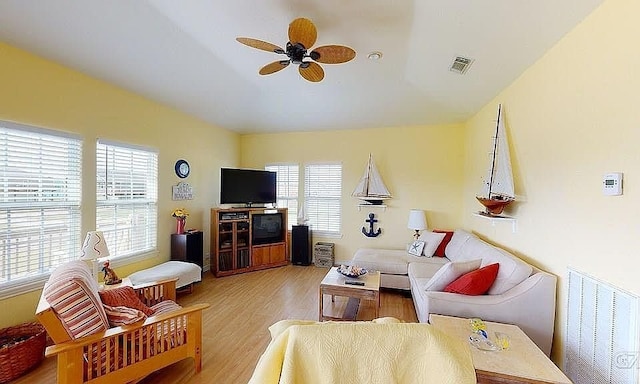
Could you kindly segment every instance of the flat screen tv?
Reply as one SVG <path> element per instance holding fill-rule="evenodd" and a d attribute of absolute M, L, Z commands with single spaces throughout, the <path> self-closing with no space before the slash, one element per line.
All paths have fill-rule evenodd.
<path fill-rule="evenodd" d="M 229 168 L 221 168 L 220 195 L 220 204 L 243 204 L 248 207 L 254 204 L 268 204 L 276 202 L 276 173 L 262 170 L 239 169 Z"/>
<path fill-rule="evenodd" d="M 280 211 L 275 213 L 257 214 L 252 214 L 252 245 L 269 244 L 284 241 L 283 215 Z"/>

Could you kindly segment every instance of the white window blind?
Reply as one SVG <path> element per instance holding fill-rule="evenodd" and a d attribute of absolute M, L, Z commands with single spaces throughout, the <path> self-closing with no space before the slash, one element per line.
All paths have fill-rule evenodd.
<path fill-rule="evenodd" d="M 76 136 L 13 123 L 0 121 L 0 289 L 6 296 L 11 291 L 20 292 L 26 290 L 28 286 L 45 280 L 51 270 L 62 263 L 78 258 L 81 243 L 80 224 L 82 141 Z"/>
<path fill-rule="evenodd" d="M 288 208 L 288 227 L 291 228 L 291 226 L 297 223 L 298 207 L 299 172 L 299 166 L 296 164 L 271 164 L 264 167 L 266 171 L 276 172 L 277 208 Z"/>
<path fill-rule="evenodd" d="M 131 256 L 156 250 L 157 244 L 157 180 L 158 176 L 156 151 L 127 145 L 98 141 L 97 148 L 97 172 L 96 229 L 103 232 L 108 246 L 111 257 Z"/>
<path fill-rule="evenodd" d="M 339 235 L 341 231 L 341 206 L 342 184 L 342 164 L 311 164 L 305 166 L 305 210 L 310 224 L 314 232 L 319 235 Z"/>

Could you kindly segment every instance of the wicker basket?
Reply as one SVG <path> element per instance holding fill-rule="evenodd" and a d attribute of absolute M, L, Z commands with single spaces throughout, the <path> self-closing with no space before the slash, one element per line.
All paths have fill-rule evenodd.
<path fill-rule="evenodd" d="M 46 345 L 46 334 L 44 328 L 40 323 L 26 323 L 0 330 L 0 383 L 4 383 L 13 380 L 41 362 L 44 356 L 44 352 Z"/>
<path fill-rule="evenodd" d="M 334 264 L 334 243 L 318 242 L 314 246 L 314 262 L 315 266 L 320 267 L 332 267 Z"/>

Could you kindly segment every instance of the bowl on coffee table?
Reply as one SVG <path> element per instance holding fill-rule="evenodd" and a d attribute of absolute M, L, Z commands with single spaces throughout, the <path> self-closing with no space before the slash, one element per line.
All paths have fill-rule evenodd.
<path fill-rule="evenodd" d="M 337 269 L 338 272 L 343 275 L 350 278 L 358 278 L 361 276 L 365 275 L 368 271 L 364 268 L 353 266 L 340 265 Z"/>

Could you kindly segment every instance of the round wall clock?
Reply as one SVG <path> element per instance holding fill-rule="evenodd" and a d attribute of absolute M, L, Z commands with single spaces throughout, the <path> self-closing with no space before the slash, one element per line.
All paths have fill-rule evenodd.
<path fill-rule="evenodd" d="M 190 167 L 188 162 L 185 160 L 181 159 L 175 162 L 175 171 L 177 176 L 181 178 L 185 178 L 189 175 L 190 171 Z"/>

